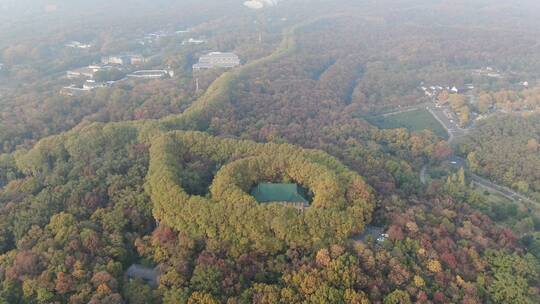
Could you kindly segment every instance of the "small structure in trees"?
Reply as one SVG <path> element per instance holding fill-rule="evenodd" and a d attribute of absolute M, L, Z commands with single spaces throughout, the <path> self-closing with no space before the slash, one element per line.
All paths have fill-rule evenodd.
<path fill-rule="evenodd" d="M 157 266 L 154 268 L 145 267 L 137 264 L 133 264 L 128 268 L 126 272 L 126 276 L 130 279 L 141 279 L 152 287 L 157 287 L 159 284 L 158 280 L 160 275 L 159 266 Z"/>
<path fill-rule="evenodd" d="M 309 207 L 309 201 L 305 197 L 304 191 L 297 184 L 291 183 L 286 184 L 284 183 L 260 183 L 252 189 L 251 194 L 260 203 L 278 203 L 283 205 L 292 206 L 299 209 Z"/>
<path fill-rule="evenodd" d="M 358 242 L 365 242 L 369 239 L 375 241 L 380 244 L 384 242 L 389 236 L 387 233 L 384 233 L 384 228 L 371 225 L 366 225 L 363 232 L 358 235 L 352 237 L 353 241 Z"/>

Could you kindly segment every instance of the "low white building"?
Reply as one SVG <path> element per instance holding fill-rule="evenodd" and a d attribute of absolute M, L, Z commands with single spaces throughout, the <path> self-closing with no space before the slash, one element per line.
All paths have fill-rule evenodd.
<path fill-rule="evenodd" d="M 93 80 L 88 80 L 81 86 L 83 87 L 79 86 L 73 84 L 69 86 L 64 87 L 60 90 L 60 94 L 68 96 L 71 96 L 80 95 L 84 93 L 89 92 L 95 89 L 100 88 L 106 87 L 109 85 L 101 82 L 97 82 Z"/>
<path fill-rule="evenodd" d="M 191 38 L 183 40 L 182 44 L 185 45 L 196 45 L 205 44 L 207 41 L 201 38 L 198 39 L 194 38 Z"/>
<path fill-rule="evenodd" d="M 90 90 L 92 90 L 98 88 L 102 88 L 107 86 L 107 84 L 101 82 L 97 82 L 93 80 L 87 80 L 83 85 L 83 89 Z"/>
<path fill-rule="evenodd" d="M 65 46 L 70 48 L 74 48 L 85 49 L 90 48 L 93 46 L 90 44 L 85 44 L 78 41 L 71 41 L 67 43 L 66 42 Z"/>
<path fill-rule="evenodd" d="M 89 66 L 76 69 L 67 71 L 65 76 L 69 79 L 73 79 L 84 78 L 93 79 L 95 73 L 102 70 L 106 70 L 112 68 L 109 66 L 89 65 Z"/>
<path fill-rule="evenodd" d="M 193 70 L 197 70 L 217 68 L 232 68 L 240 65 L 240 59 L 236 54 L 228 52 L 229 53 L 216 52 L 212 52 L 199 58 L 199 62 L 193 65 Z"/>
<path fill-rule="evenodd" d="M 108 64 L 115 65 L 139 65 L 143 64 L 147 61 L 146 60 L 142 55 L 136 54 L 128 54 L 124 55 L 105 56 L 101 58 L 102 63 L 108 65 Z"/>
<path fill-rule="evenodd" d="M 127 75 L 128 78 L 143 79 L 159 79 L 167 77 L 173 77 L 174 75 L 174 71 L 170 70 L 140 70 Z"/>
<path fill-rule="evenodd" d="M 178 30 L 174 32 L 177 34 L 185 34 L 190 32 L 192 30 L 188 29 L 181 29 L 183 30 Z"/>

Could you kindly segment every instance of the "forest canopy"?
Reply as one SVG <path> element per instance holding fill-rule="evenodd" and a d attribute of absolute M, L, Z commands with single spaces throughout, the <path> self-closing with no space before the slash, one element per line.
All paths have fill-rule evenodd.
<path fill-rule="evenodd" d="M 137 1 L 126 6 L 124 1 L 38 1 L 44 5 L 27 12 L 42 17 L 19 20 L 9 12 L 9 7 L 27 8 L 15 1 L 0 8 L 6 18 L 0 20 L 0 201 L 0 303 L 144 304 L 353 303 L 540 303 L 540 209 L 479 186 L 473 172 L 532 197 L 538 193 L 538 95 L 540 30 L 537 1 L 474 0 L 470 1 L 396 0 L 365 1 L 345 0 L 287 0 L 257 11 L 244 6 L 241 1 Z M 440 86 L 449 100 L 449 110 L 468 117 L 460 127 L 471 127 L 458 151 L 467 163 L 454 154 L 452 145 L 427 127 L 380 129 L 366 119 L 418 107 L 429 117 L 427 105 L 435 102 L 421 88 Z M 97 80 L 111 83 L 81 94 L 64 94 L 71 81 L 65 72 L 98 64 L 103 56 L 139 53 L 148 61 L 135 65 L 119 65 L 108 73 L 97 73 Z M 259 204 L 249 192 L 259 182 L 298 184 L 312 194 L 310 207 L 301 210 L 282 204 Z M 242 61 L 236 68 L 193 71 L 192 64 L 209 51 L 234 52 Z M 132 79 L 122 77 L 140 69 L 168 70 L 164 79 Z M 55 19 L 82 2 L 90 9 L 73 12 L 64 20 Z M 72 81 L 74 85 L 89 85 L 85 78 Z M 452 86 L 467 92 L 449 95 Z"/>
<path fill-rule="evenodd" d="M 154 140 L 151 147 L 147 188 L 152 200 L 155 217 L 166 225 L 196 236 L 224 241 L 237 250 L 247 249 L 271 252 L 283 250 L 283 246 L 294 247 L 320 247 L 331 242 L 342 243 L 352 235 L 361 232 L 364 225 L 370 221 L 374 205 L 371 191 L 362 178 L 346 168 L 335 159 L 319 151 L 304 150 L 288 145 L 262 144 L 246 141 L 237 141 L 210 137 L 201 133 L 184 133 L 174 132 L 162 136 Z M 303 212 L 287 207 L 258 204 L 248 191 L 258 182 L 282 180 L 291 179 L 314 192 L 314 203 Z M 205 167 L 210 170 L 217 170 L 211 185 L 209 198 L 190 194 L 190 189 L 183 189 L 183 179 L 192 177 L 184 172 L 196 161 L 210 161 Z M 198 169 L 197 174 L 207 175 L 204 171 Z"/>

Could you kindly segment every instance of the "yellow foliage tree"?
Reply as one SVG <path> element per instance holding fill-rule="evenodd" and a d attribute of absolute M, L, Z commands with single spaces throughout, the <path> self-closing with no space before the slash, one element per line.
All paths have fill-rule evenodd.
<path fill-rule="evenodd" d="M 442 271 L 442 267 L 440 262 L 436 260 L 432 259 L 428 261 L 427 266 L 428 270 L 434 273 L 438 273 Z"/>
<path fill-rule="evenodd" d="M 424 286 L 425 285 L 425 281 L 424 280 L 421 276 L 417 275 L 415 275 L 414 278 L 414 283 L 416 287 L 420 287 L 419 288 Z"/>
<path fill-rule="evenodd" d="M 217 304 L 219 303 L 213 296 L 206 293 L 198 292 L 194 292 L 189 298 L 187 303 L 190 304 Z"/>

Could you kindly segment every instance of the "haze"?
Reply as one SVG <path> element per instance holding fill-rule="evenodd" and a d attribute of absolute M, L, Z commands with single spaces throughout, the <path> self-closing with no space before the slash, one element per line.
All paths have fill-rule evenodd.
<path fill-rule="evenodd" d="M 0 0 L 0 303 L 149 304 L 429 303 L 540 303 L 540 3 L 535 0 L 228 0 L 222 1 Z"/>

